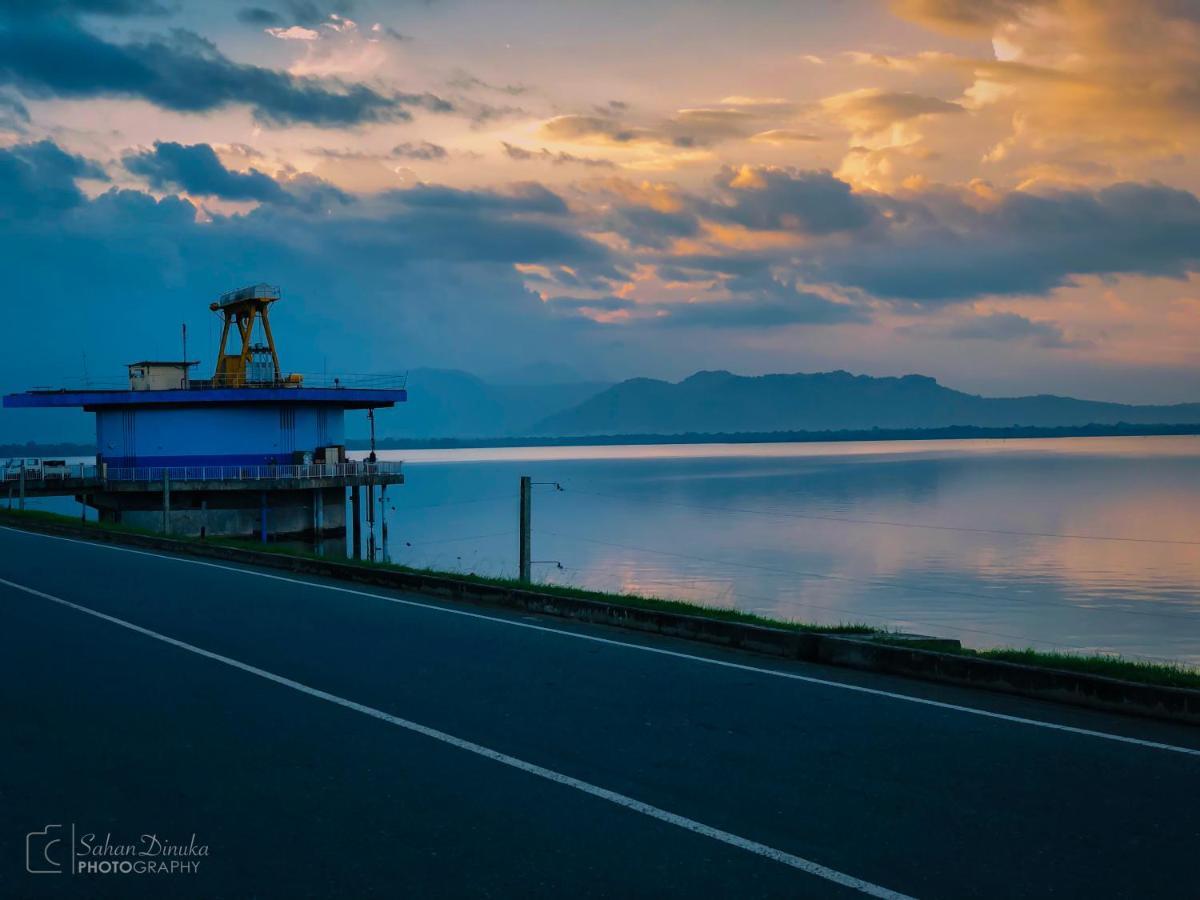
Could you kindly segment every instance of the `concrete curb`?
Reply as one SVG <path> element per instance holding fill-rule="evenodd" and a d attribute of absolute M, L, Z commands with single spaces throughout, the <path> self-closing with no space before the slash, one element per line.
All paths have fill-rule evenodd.
<path fill-rule="evenodd" d="M 1118 713 L 1200 725 L 1200 690 L 1155 686 L 1084 673 L 1064 671 L 887 644 L 868 639 L 780 629 L 525 590 L 481 584 L 455 578 L 368 567 L 209 544 L 26 519 L 0 514 L 0 521 L 20 529 L 245 564 L 424 594 L 475 605 L 502 607 L 696 641 L 774 656 L 959 685 Z"/>

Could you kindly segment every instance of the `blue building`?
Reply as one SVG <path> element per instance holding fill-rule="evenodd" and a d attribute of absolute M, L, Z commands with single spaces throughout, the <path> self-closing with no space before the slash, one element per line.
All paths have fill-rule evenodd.
<path fill-rule="evenodd" d="M 216 367 L 212 378 L 191 378 L 194 362 L 145 360 L 128 365 L 128 386 L 115 389 L 42 389 L 4 396 L 5 408 L 80 408 L 95 413 L 97 457 L 88 479 L 81 472 L 78 499 L 97 508 L 101 519 L 155 527 L 175 535 L 259 534 L 264 538 L 345 534 L 345 491 L 349 488 L 357 509 L 362 486 L 368 489 L 367 510 L 373 510 L 374 490 L 404 481 L 397 464 L 348 461 L 345 452 L 345 411 L 386 408 L 408 399 L 401 379 L 380 376 L 356 380 L 333 378 L 321 382 L 281 371 L 269 319 L 270 306 L 280 298 L 278 288 L 260 284 L 225 294 L 209 307 L 224 321 Z M 31 492 L 53 492 L 53 484 L 28 484 Z"/>
<path fill-rule="evenodd" d="M 345 411 L 388 408 L 407 399 L 403 388 L 367 388 L 347 386 L 270 386 L 218 387 L 192 381 L 189 388 L 108 390 L 39 390 L 5 396 L 5 408 L 77 407 L 96 414 L 97 461 L 111 467 L 262 466 L 344 461 L 339 453 L 337 459 L 327 459 L 329 448 L 345 447 Z M 155 366 L 177 366 L 181 363 L 159 363 Z"/>

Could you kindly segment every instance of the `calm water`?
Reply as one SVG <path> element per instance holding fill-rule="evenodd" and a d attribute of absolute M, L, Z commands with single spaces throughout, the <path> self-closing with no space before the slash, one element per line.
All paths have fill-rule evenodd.
<path fill-rule="evenodd" d="M 659 595 L 821 623 L 859 622 L 958 637 L 969 646 L 1011 645 L 1112 652 L 1200 663 L 1200 437 L 998 441 L 549 448 L 386 452 L 382 457 L 407 460 L 407 484 L 388 493 L 389 548 L 392 561 L 485 574 L 516 574 L 518 477 L 525 473 L 546 484 L 534 487 L 533 552 L 537 580 Z"/>
<path fill-rule="evenodd" d="M 525 473 L 544 483 L 533 488 L 533 554 L 536 580 L 671 597 L 820 623 L 861 622 L 959 638 L 969 646 L 1011 645 L 1119 653 L 1200 664 L 1200 437 L 1157 437 L 1001 441 L 538 448 L 384 452 L 382 458 L 406 460 L 407 483 L 387 494 L 390 559 L 417 566 L 512 576 L 516 574 L 518 478 Z M 78 511 L 71 500 L 37 504 Z"/>

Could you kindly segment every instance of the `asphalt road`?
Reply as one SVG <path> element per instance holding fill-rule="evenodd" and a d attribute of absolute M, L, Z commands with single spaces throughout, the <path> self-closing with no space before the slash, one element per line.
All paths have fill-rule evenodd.
<path fill-rule="evenodd" d="M 0 529 L 0 897 L 573 897 L 986 897 L 1200 897 L 1200 730 L 1063 708 L 1048 704 L 778 660 L 541 618 L 449 605 L 425 598 Z M 81 842 L 141 845 L 141 835 L 208 849 L 193 872 L 74 873 Z M 27 834 L 63 826 L 33 840 L 35 866 L 64 872 L 27 873 Z"/>

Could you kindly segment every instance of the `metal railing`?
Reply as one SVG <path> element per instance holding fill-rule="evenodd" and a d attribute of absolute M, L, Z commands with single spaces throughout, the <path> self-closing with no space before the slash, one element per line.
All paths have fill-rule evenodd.
<path fill-rule="evenodd" d="M 27 481 L 50 481 L 85 480 L 97 478 L 97 466 L 93 464 L 76 463 L 63 465 L 47 465 L 43 464 L 24 467 L 24 476 Z M 2 471 L 2 480 L 6 482 L 18 482 L 21 478 L 22 469 L 21 465 L 5 464 Z"/>
<path fill-rule="evenodd" d="M 72 464 L 65 467 L 32 467 L 24 469 L 24 478 L 29 482 L 75 479 L 108 482 L 161 482 L 165 476 L 171 481 L 240 481 L 289 480 L 398 475 L 402 473 L 402 463 L 398 461 L 377 462 L 354 461 L 340 464 L 222 466 L 165 466 L 125 467 Z M 21 468 L 13 467 L 3 469 L 3 480 L 15 482 L 21 479 Z"/>
<path fill-rule="evenodd" d="M 291 389 L 304 388 L 397 390 L 406 388 L 407 373 L 358 374 L 294 373 L 301 376 L 301 381 L 289 381 L 287 372 L 281 380 L 247 381 L 241 377 L 221 376 L 188 379 L 188 390 L 206 390 L 231 388 L 246 389 Z M 83 391 L 131 391 L 130 380 L 126 378 L 67 378 L 54 385 L 35 385 L 29 390 L 39 393 L 57 393 Z"/>
<path fill-rule="evenodd" d="M 338 464 L 222 466 L 194 466 L 106 467 L 105 480 L 110 481 L 130 481 L 153 482 L 161 481 L 165 475 L 170 481 L 290 480 L 401 474 L 402 462 L 375 462 L 356 461 Z"/>
<path fill-rule="evenodd" d="M 259 381 L 250 381 L 241 376 L 216 375 L 211 378 L 189 380 L 189 389 L 196 390 L 231 388 L 243 388 L 250 389 L 273 388 L 371 389 L 384 390 L 405 389 L 407 380 L 407 373 L 358 374 L 347 374 L 333 375 L 325 373 L 287 373 L 280 380 L 270 379 Z M 297 376 L 300 380 L 288 380 Z"/>

